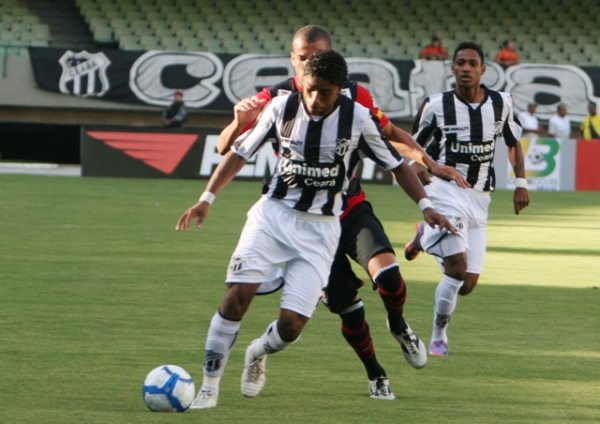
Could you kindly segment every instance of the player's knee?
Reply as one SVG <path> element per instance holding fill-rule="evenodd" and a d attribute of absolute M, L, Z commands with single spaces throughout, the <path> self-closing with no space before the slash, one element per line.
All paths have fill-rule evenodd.
<path fill-rule="evenodd" d="M 405 291 L 403 282 L 401 278 L 400 269 L 397 263 L 394 263 L 382 268 L 378 272 L 374 277 L 373 280 L 379 288 L 389 293 L 395 293 L 399 290 Z"/>
<path fill-rule="evenodd" d="M 326 291 L 326 298 L 323 299 L 323 302 L 330 312 L 336 314 L 342 314 L 345 310 L 353 305 L 358 301 L 360 301 L 357 290 L 353 287 L 346 287 L 347 292 L 342 293 L 338 290 Z M 354 296 L 352 298 L 352 291 L 354 292 Z"/>
<path fill-rule="evenodd" d="M 280 315 L 277 328 L 279 334 L 282 340 L 289 343 L 293 342 L 299 338 L 304 326 L 309 319 L 301 315 L 290 311 L 289 314 Z"/>
<path fill-rule="evenodd" d="M 365 316 L 364 305 L 362 300 L 358 299 L 355 303 L 343 309 L 339 314 L 341 319 L 344 326 L 350 328 L 357 328 L 362 326 L 365 321 Z"/>
<path fill-rule="evenodd" d="M 475 288 L 477 284 L 479 276 L 480 275 L 467 273 L 464 282 L 459 291 L 459 295 L 465 296 L 472 292 Z"/>
<path fill-rule="evenodd" d="M 443 259 L 444 274 L 455 279 L 460 281 L 464 281 L 466 277 L 466 273 L 467 265 L 466 258 L 464 254 L 459 254 L 447 257 Z"/>
<path fill-rule="evenodd" d="M 225 318 L 231 320 L 238 321 L 242 319 L 250 304 L 259 285 L 249 284 L 230 284 L 228 288 L 219 308 L 220 314 Z"/>

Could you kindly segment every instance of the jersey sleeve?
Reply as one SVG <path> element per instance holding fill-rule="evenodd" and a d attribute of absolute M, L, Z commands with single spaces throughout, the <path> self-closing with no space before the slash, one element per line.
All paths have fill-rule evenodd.
<path fill-rule="evenodd" d="M 364 121 L 358 147 L 360 151 L 384 169 L 391 170 L 401 165 L 404 159 L 390 144 L 383 134 L 379 123 L 374 116 L 371 113 Z"/>
<path fill-rule="evenodd" d="M 389 122 L 389 118 L 385 114 L 375 103 L 371 94 L 367 89 L 359 84 L 357 84 L 357 88 L 356 97 L 355 101 L 367 108 L 368 108 L 380 123 L 382 128 L 386 126 Z"/>
<path fill-rule="evenodd" d="M 422 146 L 426 146 L 437 129 L 437 121 L 431 103 L 430 98 L 426 98 L 419 109 L 413 125 L 413 138 Z"/>
<path fill-rule="evenodd" d="M 249 160 L 262 146 L 266 142 L 275 136 L 276 109 L 276 105 L 281 102 L 271 102 L 264 109 L 252 129 L 241 134 L 235 141 L 231 149 L 237 154 L 246 160 Z"/>
<path fill-rule="evenodd" d="M 502 130 L 502 134 L 504 139 L 507 146 L 513 146 L 517 143 L 520 138 L 522 133 L 522 129 L 521 125 L 519 121 L 515 116 L 513 107 L 512 98 L 509 94 L 503 93 L 505 103 L 507 110 L 507 116 Z"/>

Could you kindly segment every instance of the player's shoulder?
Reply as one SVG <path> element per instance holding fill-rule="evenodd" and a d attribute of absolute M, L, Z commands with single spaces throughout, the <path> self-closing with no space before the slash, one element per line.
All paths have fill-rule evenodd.
<path fill-rule="evenodd" d="M 344 106 L 348 108 L 353 108 L 355 117 L 365 117 L 369 115 L 371 111 L 368 107 L 353 99 L 343 95 L 340 98 L 340 106 Z"/>
<path fill-rule="evenodd" d="M 445 97 L 452 96 L 454 92 L 449 91 L 447 92 L 440 92 L 431 94 L 424 99 L 421 104 L 420 110 L 423 111 L 427 107 L 428 110 L 436 110 L 442 108 L 443 102 Z"/>
<path fill-rule="evenodd" d="M 483 86 L 484 88 L 487 92 L 489 97 L 500 97 L 504 100 L 511 100 L 512 98 L 511 94 L 508 92 L 498 90 L 494 90 L 484 85 Z"/>
<path fill-rule="evenodd" d="M 275 97 L 273 97 L 270 103 L 271 107 L 277 110 L 284 109 L 289 101 L 299 101 L 300 93 L 298 92 L 289 92 L 287 93 L 283 93 Z"/>
<path fill-rule="evenodd" d="M 273 98 L 291 93 L 297 91 L 293 78 L 289 78 L 274 85 L 265 88 L 269 93 L 272 99 Z"/>

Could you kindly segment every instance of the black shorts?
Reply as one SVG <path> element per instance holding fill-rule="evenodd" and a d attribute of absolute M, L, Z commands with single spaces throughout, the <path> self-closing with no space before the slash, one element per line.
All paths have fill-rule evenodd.
<path fill-rule="evenodd" d="M 328 285 L 325 290 L 327 297 L 327 305 L 331 312 L 339 313 L 352 303 L 357 294 L 362 282 L 355 274 L 350 264 L 349 257 L 359 264 L 367 271 L 368 263 L 373 256 L 383 252 L 395 252 L 385 232 L 381 223 L 374 213 L 371 204 L 365 201 L 355 206 L 352 210 L 341 222 L 342 228 L 340 241 L 330 273 Z"/>

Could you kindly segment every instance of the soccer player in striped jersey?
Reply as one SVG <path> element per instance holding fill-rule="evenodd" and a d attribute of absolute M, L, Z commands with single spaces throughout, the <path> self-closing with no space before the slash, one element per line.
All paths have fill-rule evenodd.
<path fill-rule="evenodd" d="M 346 203 L 342 218 L 342 233 L 339 247 L 326 291 L 328 308 L 333 312 L 340 315 L 342 335 L 352 347 L 363 364 L 367 373 L 369 390 L 373 399 L 394 399 L 385 370 L 377 358 L 368 323 L 365 318 L 364 305 L 357 290 L 364 283 L 354 274 L 347 255 L 361 265 L 370 276 L 382 299 L 388 315 L 388 326 L 393 337 L 399 342 L 406 360 L 415 368 L 422 368 L 427 361 L 426 348 L 404 319 L 403 310 L 406 294 L 406 286 L 401 274 L 392 245 L 365 194 L 362 190 L 358 178 L 353 178 L 346 193 Z M 275 97 L 300 91 L 304 65 L 307 58 L 316 51 L 333 48 L 330 34 L 323 28 L 312 24 L 298 29 L 292 39 L 291 59 L 296 75 L 274 86 L 265 88 L 254 97 L 240 101 L 234 108 L 235 119 L 220 133 L 217 149 L 222 154 L 226 153 L 236 137 L 251 127 L 262 108 Z M 342 91 L 344 95 L 369 108 L 383 129 L 385 135 L 403 155 L 407 155 L 425 165 L 440 177 L 456 181 L 460 186 L 466 186 L 466 182 L 454 168 L 437 163 L 429 157 L 407 132 L 395 126 L 381 110 L 375 106 L 372 96 L 366 88 L 352 81 L 345 81 Z"/>
<path fill-rule="evenodd" d="M 418 225 L 415 237 L 405 248 L 405 258 L 412 261 L 422 249 L 435 256 L 443 268 L 443 276 L 436 289 L 432 338 L 429 347 L 429 354 L 435 356 L 446 356 L 448 352 L 447 326 L 456 307 L 458 294 L 467 295 L 475 288 L 483 268 L 486 245 L 486 231 L 490 193 L 495 187 L 495 178 L 493 164 L 496 140 L 502 137 L 507 146 L 509 160 L 516 176 L 517 183 L 513 198 L 515 215 L 530 204 L 523 156 L 519 140 L 522 130 L 514 115 L 510 94 L 491 90 L 479 82 L 485 70 L 484 55 L 480 46 L 472 42 L 463 42 L 456 49 L 453 56 L 452 70 L 456 81 L 455 90 L 433 95 L 425 99 L 415 120 L 413 137 L 423 146 L 441 163 L 454 167 L 466 178 L 470 188 L 462 188 L 453 183 L 434 177 L 425 189 L 435 205 L 460 231 L 456 234 L 451 234 L 442 229 L 434 229 L 422 224 Z"/>
<path fill-rule="evenodd" d="M 308 59 L 302 81 L 303 91 L 276 98 L 266 107 L 253 129 L 240 137 L 213 173 L 200 199 L 181 216 L 176 226 L 177 231 L 188 230 L 195 218 L 198 226 L 203 223 L 216 196 L 234 177 L 244 165 L 265 143 L 274 138 L 279 155 L 276 169 L 266 192 L 251 209 L 228 269 L 226 294 L 211 321 L 206 343 L 203 383 L 191 409 L 214 408 L 217 404 L 220 379 L 240 327 L 240 322 L 254 296 L 264 283 L 270 287 L 273 282 L 282 278 L 284 282 L 278 319 L 269 324 L 264 334 L 250 344 L 246 350 L 244 370 L 241 383 L 242 395 L 249 397 L 257 396 L 264 386 L 267 355 L 280 351 L 298 339 L 303 328 L 312 315 L 326 285 L 339 240 L 341 229 L 338 219 L 342 208 L 342 198 L 362 154 L 392 172 L 403 189 L 422 210 L 425 221 L 431 225 L 455 231 L 445 218 L 433 209 L 419 180 L 410 167 L 387 141 L 369 110 L 341 94 L 343 84 L 347 78 L 347 64 L 340 54 L 332 50 L 318 51 Z"/>

